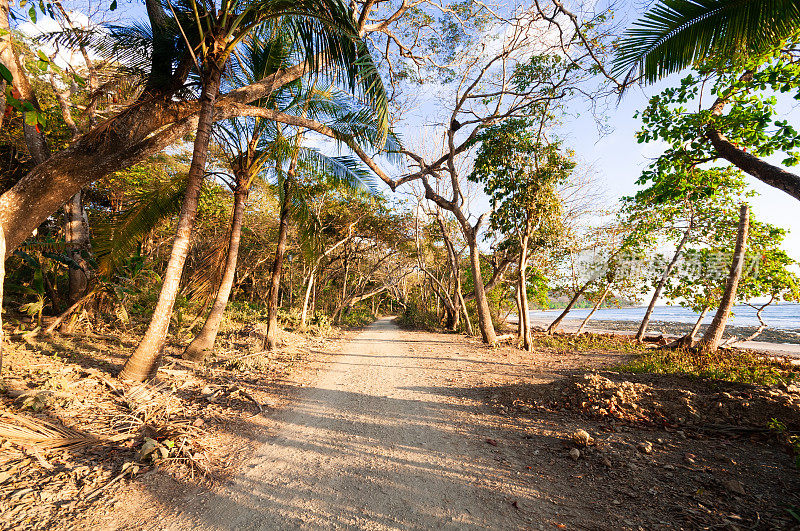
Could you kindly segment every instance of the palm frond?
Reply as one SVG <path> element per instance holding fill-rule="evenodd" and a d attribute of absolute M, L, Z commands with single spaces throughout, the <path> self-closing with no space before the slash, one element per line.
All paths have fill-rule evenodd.
<path fill-rule="evenodd" d="M 23 416 L 8 412 L 1 412 L 1 416 L 6 418 L 0 421 L 0 438 L 29 449 L 49 450 L 54 449 L 73 449 L 91 445 L 105 444 L 110 441 L 108 439 L 96 437 L 65 426 L 61 426 L 36 418 Z"/>
<path fill-rule="evenodd" d="M 324 180 L 331 187 L 343 187 L 366 192 L 372 194 L 378 194 L 377 184 L 373 175 L 359 160 L 349 156 L 327 156 L 318 150 L 304 147 L 301 150 L 298 162 L 300 171 L 309 171 L 318 179 Z"/>
<path fill-rule="evenodd" d="M 127 258 L 131 256 L 143 239 L 155 228 L 179 212 L 186 187 L 186 174 L 176 173 L 169 178 L 156 182 L 152 188 L 140 191 L 129 208 L 94 225 L 94 249 L 97 259 L 99 272 L 104 275 L 109 275 Z"/>
<path fill-rule="evenodd" d="M 650 83 L 692 65 L 695 61 L 709 57 L 714 51 L 723 54 L 742 53 L 759 54 L 767 52 L 795 34 L 800 26 L 800 0 L 660 0 L 627 30 L 618 44 L 612 72 L 617 75 L 626 75 L 626 82 L 641 75 L 644 82 Z"/>

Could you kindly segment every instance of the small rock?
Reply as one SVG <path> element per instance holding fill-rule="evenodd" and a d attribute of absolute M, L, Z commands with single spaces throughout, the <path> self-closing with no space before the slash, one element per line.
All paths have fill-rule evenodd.
<path fill-rule="evenodd" d="M 637 444 L 637 448 L 639 452 L 646 454 L 651 454 L 653 450 L 653 444 L 648 441 L 644 441 Z"/>
<path fill-rule="evenodd" d="M 666 464 L 662 467 L 666 470 L 670 471 L 675 470 L 675 468 L 674 466 L 669 464 Z"/>
<path fill-rule="evenodd" d="M 746 492 L 742 483 L 737 480 L 726 480 L 721 483 L 726 489 L 734 493 L 745 496 Z"/>
<path fill-rule="evenodd" d="M 582 429 L 578 429 L 573 433 L 572 438 L 574 442 L 580 445 L 585 447 L 591 445 L 594 441 L 588 432 Z"/>
<path fill-rule="evenodd" d="M 611 468 L 612 464 L 608 457 L 603 457 L 602 462 L 602 464 L 608 468 Z"/>
<path fill-rule="evenodd" d="M 581 452 L 576 448 L 574 448 L 570 450 L 569 454 L 571 458 L 575 461 L 576 461 L 580 458 L 581 454 Z"/>

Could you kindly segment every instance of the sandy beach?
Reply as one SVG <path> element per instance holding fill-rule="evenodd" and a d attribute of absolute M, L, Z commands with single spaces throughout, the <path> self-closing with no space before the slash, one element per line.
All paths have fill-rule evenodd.
<path fill-rule="evenodd" d="M 796 332 L 767 328 L 755 340 L 738 343 L 735 347 L 757 350 L 774 354 L 791 356 L 800 358 L 800 329 Z M 584 329 L 587 331 L 605 333 L 635 334 L 638 329 L 639 323 L 635 321 L 615 320 L 591 320 Z M 669 338 L 682 336 L 691 331 L 692 325 L 685 323 L 653 320 L 648 327 L 648 335 L 657 335 L 661 334 Z M 727 326 L 723 337 L 726 339 L 732 337 L 747 337 L 756 331 L 756 327 L 747 327 Z M 567 317 L 562 323 L 560 330 L 567 332 L 575 332 L 583 319 Z M 539 317 L 531 317 L 531 326 L 546 327 L 558 316 L 558 312 L 552 311 L 552 317 L 545 318 Z M 509 322 L 516 323 L 516 316 L 511 316 Z M 700 334 L 706 329 L 707 325 L 701 325 Z"/>

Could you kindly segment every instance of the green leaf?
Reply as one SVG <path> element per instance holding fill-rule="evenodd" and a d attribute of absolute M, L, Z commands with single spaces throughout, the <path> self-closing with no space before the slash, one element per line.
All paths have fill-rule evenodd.
<path fill-rule="evenodd" d="M 82 77 L 78 75 L 73 73 L 72 76 L 74 81 L 81 87 L 85 87 L 86 85 L 86 80 Z"/>
<path fill-rule="evenodd" d="M 34 24 L 37 22 L 37 15 L 36 10 L 34 6 L 33 6 L 29 9 L 28 13 L 31 20 Z"/>
<path fill-rule="evenodd" d="M 46 62 L 50 63 L 50 60 L 46 54 L 41 50 L 37 50 L 37 54 L 40 60 Z"/>
<path fill-rule="evenodd" d="M 25 113 L 25 123 L 30 126 L 36 126 L 39 122 L 38 114 L 34 111 L 30 111 Z"/>
<path fill-rule="evenodd" d="M 728 55 L 740 52 L 756 55 L 767 53 L 795 33 L 800 22 L 800 5 L 794 0 L 659 0 L 625 32 L 617 46 L 612 72 L 632 80 L 641 72 L 645 82 L 650 83 L 689 66 L 695 61 L 706 58 L 717 52 Z"/>
<path fill-rule="evenodd" d="M 13 77 L 10 71 L 4 65 L 0 64 L 0 75 L 7 83 L 11 84 L 13 81 Z"/>
<path fill-rule="evenodd" d="M 110 5 L 110 10 L 113 11 L 117 9 L 117 0 L 113 0 Z"/>

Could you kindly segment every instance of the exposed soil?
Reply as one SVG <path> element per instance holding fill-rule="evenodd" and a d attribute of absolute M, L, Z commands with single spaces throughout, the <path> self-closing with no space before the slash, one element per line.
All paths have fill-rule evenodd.
<path fill-rule="evenodd" d="M 151 474 L 124 478 L 98 496 L 107 501 L 76 513 L 64 526 L 107 529 L 269 529 L 273 528 L 458 529 L 502 528 L 633 529 L 760 529 L 793 528 L 800 503 L 800 478 L 791 453 L 764 425 L 775 415 L 792 430 L 800 429 L 798 389 L 790 386 L 770 388 L 708 382 L 669 376 L 625 375 L 607 370 L 632 356 L 624 346 L 594 350 L 544 349 L 529 354 L 509 347 L 491 349 L 460 335 L 400 331 L 386 319 L 346 341 L 304 348 L 291 373 L 250 379 L 240 385 L 262 403 L 273 399 L 275 407 L 249 419 L 257 410 L 251 401 L 221 396 L 220 403 L 207 403 L 200 382 L 187 386 L 204 406 L 191 414 L 218 407 L 219 426 L 206 415 L 220 446 L 233 443 L 233 450 L 215 448 L 212 461 L 220 463 L 216 480 L 199 483 L 188 468 L 162 462 Z M 82 460 L 96 465 L 100 457 L 78 450 L 45 456 L 51 463 Z M 201 371 L 186 370 L 177 379 L 203 378 Z M 106 466 L 116 478 L 121 459 Z M 26 467 L 40 467 L 34 455 Z M 138 440 L 126 458 L 142 446 Z"/>
<path fill-rule="evenodd" d="M 181 361 L 181 345 L 169 345 L 157 378 L 147 385 L 126 385 L 113 377 L 137 343 L 136 335 L 77 337 L 58 336 L 50 338 L 22 337 L 6 343 L 4 377 L 0 390 L 0 421 L 19 426 L 19 417 L 48 428 L 76 430 L 78 438 L 88 435 L 101 439 L 81 448 L 50 451 L 20 446 L 0 438 L 0 529 L 76 529 L 80 520 L 112 514 L 129 482 L 154 488 L 164 485 L 170 490 L 178 480 L 203 489 L 225 480 L 240 465 L 242 455 L 253 453 L 258 437 L 272 425 L 267 416 L 286 406 L 289 396 L 282 388 L 304 386 L 313 372 L 308 368 L 307 353 L 323 344 L 335 352 L 342 337 L 313 338 L 283 333 L 284 348 L 272 353 L 247 354 L 258 350 L 262 335 L 259 330 L 246 326 L 218 337 L 218 347 L 208 363 L 199 367 Z"/>

